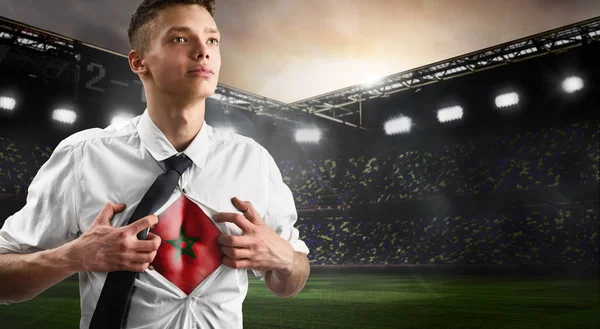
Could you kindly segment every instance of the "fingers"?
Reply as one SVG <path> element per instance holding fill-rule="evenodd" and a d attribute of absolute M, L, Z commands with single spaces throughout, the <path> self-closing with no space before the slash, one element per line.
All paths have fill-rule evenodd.
<path fill-rule="evenodd" d="M 252 205 L 249 201 L 242 201 L 235 196 L 232 200 L 233 205 L 244 214 L 242 215 L 234 213 L 219 213 L 212 218 L 217 222 L 230 222 L 236 225 L 241 229 L 244 234 L 250 232 L 253 227 L 252 224 L 258 225 L 264 223 Z"/>
<path fill-rule="evenodd" d="M 218 242 L 220 245 L 235 248 L 249 248 L 253 245 L 253 241 L 252 237 L 246 236 L 245 236 L 222 235 L 218 237 Z"/>
<path fill-rule="evenodd" d="M 251 202 L 247 201 L 243 201 L 239 199 L 235 196 L 232 200 L 233 205 L 244 214 L 245 217 L 250 221 L 255 224 L 259 224 L 262 223 L 262 220 L 254 208 Z"/>
<path fill-rule="evenodd" d="M 162 241 L 160 237 L 150 232 L 149 232 L 146 240 L 136 240 L 133 242 L 131 246 L 132 250 L 139 252 L 149 252 L 158 250 L 160 246 Z"/>
<path fill-rule="evenodd" d="M 235 260 L 227 256 L 225 256 L 223 260 L 223 264 L 228 267 L 236 269 L 246 269 L 251 268 L 251 261 L 249 260 L 244 259 L 240 260 Z"/>
<path fill-rule="evenodd" d="M 234 213 L 219 213 L 212 218 L 217 222 L 230 222 L 236 225 L 245 233 L 250 232 L 252 228 L 252 224 L 247 218 L 240 214 Z"/>
<path fill-rule="evenodd" d="M 149 228 L 157 224 L 158 222 L 158 218 L 156 215 L 152 214 L 135 221 L 124 228 L 129 231 L 131 232 L 129 233 L 135 234 L 139 233 L 141 231 Z"/>
<path fill-rule="evenodd" d="M 152 233 L 148 233 L 148 240 L 135 240 L 127 244 L 129 249 L 123 257 L 121 264 L 117 270 L 131 271 L 134 272 L 144 272 L 154 260 L 161 242 L 160 237 Z"/>
<path fill-rule="evenodd" d="M 226 246 L 221 246 L 221 250 L 224 254 L 230 258 L 235 259 L 233 260 L 249 259 L 251 255 L 251 251 L 249 249 L 241 248 L 234 248 Z"/>
<path fill-rule="evenodd" d="M 156 251 L 152 251 L 150 252 L 140 252 L 132 253 L 129 257 L 129 261 L 134 264 L 140 264 L 151 263 L 154 259 L 156 255 Z"/>
<path fill-rule="evenodd" d="M 125 204 L 116 204 L 111 202 L 107 202 L 102 209 L 93 222 L 99 225 L 110 225 L 110 220 L 113 218 L 114 214 L 118 214 L 124 210 L 126 206 Z"/>
<path fill-rule="evenodd" d="M 119 270 L 122 271 L 139 272 L 143 272 L 147 269 L 149 268 L 150 262 L 146 262 L 148 263 L 131 263 L 124 268 L 125 269 Z"/>

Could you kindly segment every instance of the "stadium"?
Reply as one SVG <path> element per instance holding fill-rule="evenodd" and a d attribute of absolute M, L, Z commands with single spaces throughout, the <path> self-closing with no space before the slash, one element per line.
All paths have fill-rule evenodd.
<path fill-rule="evenodd" d="M 297 228 L 310 250 L 311 275 L 303 291 L 295 298 L 279 299 L 271 295 L 250 273 L 249 293 L 244 303 L 244 328 L 597 328 L 600 324 L 600 309 L 598 288 L 600 201 L 600 97 L 600 18 L 594 18 L 361 84 L 291 103 L 286 103 L 222 84 L 207 102 L 206 121 L 217 129 L 232 130 L 256 140 L 272 154 L 294 196 L 298 214 Z M 115 124 L 144 112 L 145 100 L 142 85 L 130 70 L 124 55 L 0 16 L 0 223 L 24 206 L 30 182 L 61 140 L 79 130 Z M 78 277 L 73 276 L 28 302 L 0 306 L 0 328 L 76 328 L 80 320 Z"/>

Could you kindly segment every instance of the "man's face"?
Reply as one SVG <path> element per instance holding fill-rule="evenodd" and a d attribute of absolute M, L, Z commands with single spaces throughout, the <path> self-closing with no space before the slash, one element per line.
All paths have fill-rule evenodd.
<path fill-rule="evenodd" d="M 152 80 L 155 92 L 191 99 L 200 98 L 204 99 L 215 93 L 217 85 L 221 62 L 219 46 L 220 38 L 215 21 L 205 8 L 198 5 L 178 5 L 161 10 L 151 24 L 155 24 L 151 31 L 147 52 L 143 56 L 143 62 L 148 69 L 148 78 Z"/>

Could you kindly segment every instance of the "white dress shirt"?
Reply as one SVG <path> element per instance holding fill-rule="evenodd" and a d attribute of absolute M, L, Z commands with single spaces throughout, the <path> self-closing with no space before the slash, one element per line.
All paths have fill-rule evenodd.
<path fill-rule="evenodd" d="M 106 202 L 125 203 L 127 208 L 111 220 L 113 226 L 124 226 L 144 194 L 164 168 L 160 162 L 178 153 L 145 111 L 142 115 L 121 124 L 113 125 L 105 129 L 91 129 L 76 133 L 60 143 L 32 181 L 24 208 L 7 219 L 0 232 L 0 253 L 29 253 L 58 247 L 76 238 L 88 229 Z M 294 250 L 308 254 L 308 248 L 299 238 L 299 231 L 293 227 L 298 216 L 290 189 L 285 185 L 275 162 L 268 152 L 252 139 L 231 133 L 220 133 L 205 123 L 188 148 L 183 151 L 194 163 L 183 175 L 169 202 L 156 212 L 157 215 L 184 193 L 211 218 L 218 212 L 240 212 L 230 203 L 233 196 L 250 201 L 268 226 L 291 244 Z M 188 295 L 157 272 L 149 269 L 141 273 L 136 281 L 126 328 L 202 329 L 213 328 L 242 328 L 242 304 L 248 290 L 247 271 L 227 268 L 222 264 Z M 80 329 L 88 327 L 106 278 L 106 273 L 84 272 L 79 274 L 81 306 Z M 218 228 L 225 234 L 241 235 L 241 230 L 232 223 L 217 223 Z M 256 276 L 263 279 L 265 273 L 254 271 Z"/>

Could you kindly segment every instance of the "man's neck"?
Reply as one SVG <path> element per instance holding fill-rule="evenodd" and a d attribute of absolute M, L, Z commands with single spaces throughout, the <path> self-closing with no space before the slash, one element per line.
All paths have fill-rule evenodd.
<path fill-rule="evenodd" d="M 169 102 L 151 102 L 149 99 L 148 106 L 148 113 L 153 121 L 177 151 L 180 152 L 186 149 L 198 133 L 204 124 L 205 104 L 205 100 L 192 104 L 185 105 L 177 104 L 169 104 Z"/>

